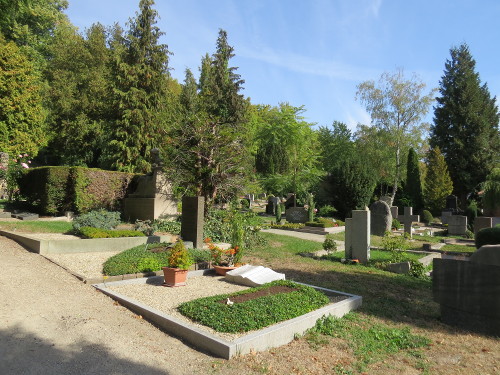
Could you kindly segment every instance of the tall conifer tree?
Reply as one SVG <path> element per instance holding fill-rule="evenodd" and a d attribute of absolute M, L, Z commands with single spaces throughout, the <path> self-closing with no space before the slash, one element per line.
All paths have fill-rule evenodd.
<path fill-rule="evenodd" d="M 454 186 L 454 191 L 459 197 L 462 204 L 464 204 L 468 193 L 472 192 L 478 184 L 484 181 L 491 170 L 495 161 L 499 160 L 500 145 L 498 128 L 499 116 L 496 98 L 491 98 L 487 85 L 482 85 L 478 74 L 475 70 L 475 63 L 466 44 L 450 49 L 451 59 L 446 61 L 444 74 L 440 82 L 440 92 L 434 114 L 434 125 L 431 129 L 430 143 L 432 147 L 438 146 L 444 154 Z"/>
<path fill-rule="evenodd" d="M 168 62 L 170 53 L 166 44 L 159 44 L 159 38 L 163 34 L 156 25 L 158 13 L 151 7 L 155 4 L 153 0 L 141 0 L 135 18 L 130 20 L 128 33 L 122 39 L 117 29 L 113 40 L 115 81 L 114 86 L 114 104 L 116 111 L 116 120 L 108 132 L 109 144 L 105 156 L 111 168 L 129 172 L 147 172 L 150 168 L 149 151 L 159 143 L 158 137 L 160 133 L 163 107 L 167 101 Z M 125 45 L 118 45 L 121 40 Z"/>
<path fill-rule="evenodd" d="M 446 198 L 453 190 L 453 183 L 448 170 L 446 162 L 438 146 L 428 151 L 427 162 L 427 172 L 425 177 L 424 194 L 426 207 L 434 214 L 440 214 L 442 209 L 445 207 Z"/>
<path fill-rule="evenodd" d="M 407 168 L 407 175 L 405 188 L 405 192 L 407 196 L 411 199 L 413 206 L 415 210 L 419 210 L 423 208 L 423 197 L 418 156 L 417 155 L 413 148 L 410 148 L 408 153 Z"/>

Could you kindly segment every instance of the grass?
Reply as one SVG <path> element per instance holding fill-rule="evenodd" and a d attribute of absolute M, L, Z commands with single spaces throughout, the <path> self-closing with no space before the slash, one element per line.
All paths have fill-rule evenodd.
<path fill-rule="evenodd" d="M 389 251 L 377 250 L 370 250 L 370 265 L 379 262 L 387 262 L 391 260 L 392 255 Z M 332 253 L 322 258 L 334 261 L 339 261 L 345 257 L 345 251 L 337 251 L 339 252 Z M 405 253 L 405 260 L 417 260 L 427 255 L 425 254 Z"/>
<path fill-rule="evenodd" d="M 18 231 L 34 233 L 68 233 L 72 231 L 72 225 L 70 222 L 62 221 L 0 221 L 0 229 L 10 231 Z"/>
<path fill-rule="evenodd" d="M 478 249 L 474 248 L 476 247 L 463 245 L 453 244 L 445 244 L 441 249 L 442 251 L 451 252 L 455 252 L 467 254 L 472 254 Z"/>
<path fill-rule="evenodd" d="M 279 280 L 262 286 L 231 294 L 226 294 L 202 298 L 183 303 L 178 308 L 179 312 L 191 319 L 206 326 L 210 327 L 219 332 L 236 333 L 260 329 L 276 323 L 302 315 L 328 304 L 329 300 L 324 294 L 310 287 L 283 280 Z M 251 293 L 269 288 L 271 286 L 284 286 L 296 289 L 290 292 L 266 295 L 239 303 L 227 304 L 220 301 Z"/>

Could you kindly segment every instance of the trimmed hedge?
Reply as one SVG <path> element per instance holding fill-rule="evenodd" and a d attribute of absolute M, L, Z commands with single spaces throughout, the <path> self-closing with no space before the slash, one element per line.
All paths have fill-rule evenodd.
<path fill-rule="evenodd" d="M 21 195 L 27 199 L 40 213 L 53 215 L 69 211 L 73 211 L 78 214 L 101 208 L 113 211 L 120 211 L 122 200 L 137 180 L 138 176 L 134 174 L 81 167 L 41 167 L 26 170 L 18 182 Z"/>
<path fill-rule="evenodd" d="M 79 229 L 79 234 L 85 238 L 91 239 L 100 238 L 110 238 L 131 237 L 144 237 L 145 234 L 139 231 L 129 230 L 110 230 L 102 229 L 91 227 L 83 227 Z"/>
<path fill-rule="evenodd" d="M 476 233 L 475 240 L 475 245 L 477 249 L 478 249 L 484 245 L 499 244 L 500 244 L 500 227 L 496 226 L 497 227 L 488 228 L 484 228 L 480 230 Z"/>

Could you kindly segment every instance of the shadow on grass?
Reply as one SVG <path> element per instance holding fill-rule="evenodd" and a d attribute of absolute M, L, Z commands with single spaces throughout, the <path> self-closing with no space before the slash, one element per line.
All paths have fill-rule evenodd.
<path fill-rule="evenodd" d="M 275 272 L 285 273 L 287 279 L 306 283 L 348 293 L 359 295 L 363 297 L 363 302 L 359 311 L 371 315 L 401 323 L 410 324 L 426 328 L 439 322 L 439 305 L 432 300 L 431 281 L 417 279 L 406 276 L 388 274 L 377 270 L 372 270 L 368 267 L 354 265 L 350 266 L 339 265 L 344 268 L 341 272 L 333 270 L 316 270 L 306 271 L 299 268 L 274 268 Z"/>
<path fill-rule="evenodd" d="M 77 341 L 66 347 L 57 347 L 51 342 L 26 331 L 18 326 L 7 329 L 0 329 L 0 374 L 112 374 L 141 374 L 164 375 L 170 373 L 166 371 L 161 371 L 153 367 L 134 362 L 130 360 L 118 357 L 105 346 L 81 340 Z"/>

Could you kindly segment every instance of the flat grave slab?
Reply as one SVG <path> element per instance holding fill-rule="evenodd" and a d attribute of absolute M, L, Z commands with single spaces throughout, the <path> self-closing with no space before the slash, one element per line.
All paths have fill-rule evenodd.
<path fill-rule="evenodd" d="M 10 212 L 0 212 L 0 218 L 12 218 L 12 213 Z"/>
<path fill-rule="evenodd" d="M 269 268 L 261 266 L 244 265 L 226 273 L 225 277 L 227 281 L 235 283 L 252 287 L 260 286 L 267 283 L 277 280 L 285 280 L 285 274 L 276 272 Z"/>
<path fill-rule="evenodd" d="M 163 277 L 155 277 L 94 284 L 94 287 L 131 310 L 149 320 L 166 332 L 179 337 L 195 347 L 220 357 L 227 359 L 254 351 L 263 351 L 284 345 L 294 340 L 295 335 L 300 335 L 315 325 L 317 320 L 324 316 L 330 315 L 340 317 L 361 306 L 363 297 L 342 292 L 309 285 L 331 297 L 333 302 L 321 308 L 304 315 L 266 327 L 260 330 L 250 332 L 233 340 L 227 340 L 163 312 L 125 295 L 112 290 L 112 285 L 139 284 L 148 284 L 157 283 L 161 285 Z M 191 277 L 211 277 L 202 275 L 208 274 L 207 269 L 198 271 L 189 271 L 188 276 L 188 284 Z"/>
<path fill-rule="evenodd" d="M 17 214 L 16 217 L 17 218 L 21 220 L 32 221 L 38 220 L 39 219 L 39 215 L 38 214 L 30 213 L 20 213 L 22 214 Z"/>

